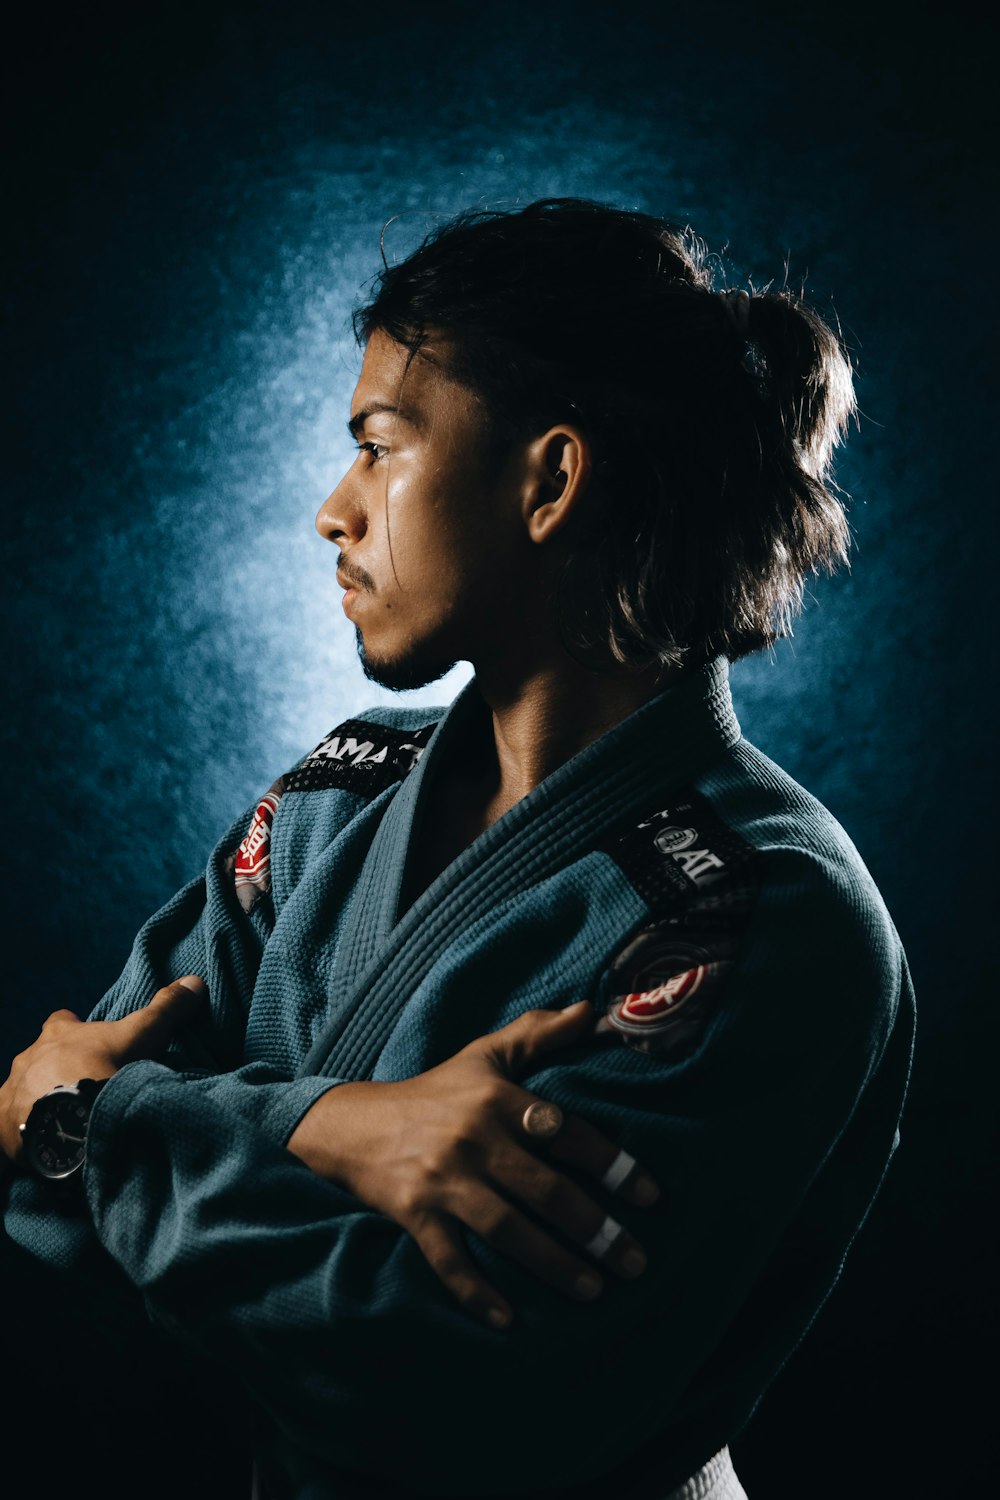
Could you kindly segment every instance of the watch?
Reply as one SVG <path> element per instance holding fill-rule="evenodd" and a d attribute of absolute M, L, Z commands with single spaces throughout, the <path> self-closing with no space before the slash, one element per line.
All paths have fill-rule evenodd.
<path fill-rule="evenodd" d="M 84 1079 L 73 1085 L 59 1085 L 36 1100 L 26 1119 L 20 1126 L 24 1166 L 35 1176 L 60 1189 L 78 1189 L 82 1182 L 82 1171 L 85 1159 L 88 1124 L 94 1101 L 107 1080 Z"/>

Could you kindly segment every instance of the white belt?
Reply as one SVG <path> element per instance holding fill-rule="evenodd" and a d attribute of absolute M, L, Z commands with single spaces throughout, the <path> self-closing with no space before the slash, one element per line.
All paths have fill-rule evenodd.
<path fill-rule="evenodd" d="M 728 1446 L 722 1449 L 685 1482 L 664 1496 L 662 1500 L 749 1500 L 734 1470 Z"/>

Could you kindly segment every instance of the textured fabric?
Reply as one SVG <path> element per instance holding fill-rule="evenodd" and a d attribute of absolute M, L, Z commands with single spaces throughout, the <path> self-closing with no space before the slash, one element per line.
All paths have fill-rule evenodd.
<path fill-rule="evenodd" d="M 727 1446 L 708 1461 L 701 1469 L 682 1485 L 670 1491 L 663 1500 L 748 1500 L 747 1494 L 736 1475 Z"/>
<path fill-rule="evenodd" d="M 405 734 L 432 725 L 434 714 L 387 709 L 368 715 L 368 740 L 331 736 L 317 754 L 341 768 L 328 773 L 311 757 L 267 806 L 268 879 L 251 808 L 218 845 L 204 878 L 185 889 L 141 931 L 125 973 L 95 1014 L 125 1015 L 173 976 L 196 971 L 207 980 L 212 1005 L 163 1063 L 129 1063 L 104 1087 L 93 1112 L 85 1182 L 90 1213 L 75 1224 L 55 1219 L 32 1182 L 11 1184 L 6 1231 L 34 1255 L 72 1269 L 96 1241 L 136 1287 L 155 1326 L 241 1380 L 257 1409 L 257 1462 L 273 1497 L 548 1494 L 663 1498 L 736 1433 L 828 1294 L 894 1149 L 912 1047 L 913 1001 L 900 941 L 857 851 L 828 812 L 738 734 L 722 661 L 685 676 L 558 769 L 465 850 L 405 911 L 401 895 L 432 777 L 463 746 L 484 712 L 473 682 L 390 780 Z M 294 1159 L 283 1146 L 309 1104 L 342 1079 L 412 1077 L 533 1006 L 563 1006 L 587 994 L 607 1014 L 591 1037 L 553 1057 L 524 1083 L 539 1094 L 584 1115 L 655 1172 L 663 1192 L 654 1210 L 614 1209 L 649 1251 L 649 1271 L 583 1307 L 555 1293 L 469 1235 L 470 1249 L 516 1309 L 509 1332 L 487 1330 L 456 1307 L 406 1233 Z M 253 866 L 253 900 L 234 875 Z"/>

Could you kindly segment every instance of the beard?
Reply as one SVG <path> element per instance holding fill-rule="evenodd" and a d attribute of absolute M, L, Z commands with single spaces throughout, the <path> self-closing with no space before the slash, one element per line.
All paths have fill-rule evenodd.
<path fill-rule="evenodd" d="M 371 658 L 366 651 L 361 629 L 356 626 L 355 631 L 358 656 L 364 676 L 370 681 L 391 691 L 404 691 L 424 687 L 442 678 L 457 664 L 457 659 L 434 651 L 433 647 L 428 646 L 401 659 L 382 661 Z"/>

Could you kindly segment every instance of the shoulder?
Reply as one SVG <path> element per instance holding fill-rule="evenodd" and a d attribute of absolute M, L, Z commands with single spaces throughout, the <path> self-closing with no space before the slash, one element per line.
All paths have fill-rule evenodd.
<path fill-rule="evenodd" d="M 700 777 L 695 787 L 715 815 L 752 850 L 762 894 L 800 906 L 815 903 L 842 926 L 857 926 L 868 935 L 872 944 L 895 952 L 899 941 L 879 889 L 854 843 L 840 823 L 821 802 L 754 746 L 742 739 L 710 773 Z"/>
<path fill-rule="evenodd" d="M 817 1004 L 822 996 L 829 1016 L 839 1025 L 863 1024 L 880 1032 L 893 1015 L 906 967 L 902 944 L 878 887 L 854 843 L 836 818 L 820 801 L 751 744 L 741 740 L 717 767 L 697 781 L 697 790 L 715 814 L 750 850 L 755 890 L 754 913 L 742 962 L 745 979 L 765 986 L 778 974 L 793 982 L 806 980 Z"/>
<path fill-rule="evenodd" d="M 223 863 L 243 908 L 251 912 L 262 898 L 272 899 L 273 857 L 279 838 L 286 855 L 286 884 L 294 884 L 308 864 L 368 803 L 402 781 L 418 761 L 445 708 L 377 706 L 334 726 L 317 745 L 277 778 L 224 841 Z"/>
<path fill-rule="evenodd" d="M 446 709 L 375 706 L 359 716 L 342 721 L 327 733 L 317 745 L 280 778 L 283 793 L 339 789 L 369 797 L 402 778 L 416 763 Z"/>
<path fill-rule="evenodd" d="M 859 1048 L 863 1064 L 880 1051 L 900 1003 L 906 980 L 905 957 L 884 901 L 853 842 L 831 813 L 813 796 L 750 744 L 738 741 L 692 781 L 653 805 L 602 845 L 646 906 L 642 924 L 625 938 L 601 976 L 599 993 L 607 1025 L 633 1047 L 674 1059 L 690 1055 L 703 1037 L 717 1047 L 724 1034 L 737 1055 L 765 1072 L 781 1058 L 790 1066 L 810 1052 L 831 1053 L 841 1045 Z"/>

